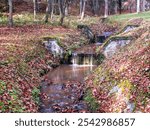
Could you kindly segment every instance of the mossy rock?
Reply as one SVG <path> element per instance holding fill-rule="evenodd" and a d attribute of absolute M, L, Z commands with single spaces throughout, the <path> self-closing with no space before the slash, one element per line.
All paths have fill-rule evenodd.
<path fill-rule="evenodd" d="M 43 36 L 45 37 L 41 37 L 42 41 L 55 40 L 56 40 L 58 45 L 63 48 L 65 47 L 63 46 L 65 45 L 61 44 L 61 38 L 58 36 Z"/>
<path fill-rule="evenodd" d="M 118 34 L 123 33 L 128 27 L 132 27 L 136 28 L 140 26 L 139 25 L 135 25 L 129 24 L 125 26 L 119 31 L 117 31 L 119 32 L 115 34 Z"/>
<path fill-rule="evenodd" d="M 105 41 L 105 42 L 97 51 L 100 49 L 104 49 L 111 41 L 118 40 L 130 40 L 134 39 L 130 36 L 131 37 L 125 36 L 113 36 L 109 38 Z"/>

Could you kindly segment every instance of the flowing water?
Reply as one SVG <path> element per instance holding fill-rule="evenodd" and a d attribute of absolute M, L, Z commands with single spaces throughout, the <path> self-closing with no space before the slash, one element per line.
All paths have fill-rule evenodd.
<path fill-rule="evenodd" d="M 41 84 L 42 88 L 41 87 L 41 92 L 47 94 L 46 98 L 41 98 L 41 103 L 40 112 L 47 112 L 51 113 L 60 112 L 87 112 L 91 111 L 89 110 L 87 105 L 84 101 L 83 98 L 85 90 L 84 82 L 84 78 L 88 75 L 96 68 L 98 56 L 95 53 L 96 48 L 97 44 L 91 44 L 93 45 L 88 45 L 73 51 L 70 61 L 68 62 L 73 64 L 65 65 L 61 65 L 55 69 L 51 72 L 47 74 L 47 80 L 42 82 Z M 104 49 L 104 54 L 106 58 L 111 56 L 115 53 L 117 49 L 122 47 L 129 43 L 130 41 L 131 40 L 122 39 L 118 39 L 120 40 L 116 40 L 110 41 L 110 42 Z M 56 56 L 60 55 L 61 56 L 63 52 L 63 49 L 59 46 L 55 40 L 50 40 L 44 43 L 47 49 Z M 105 35 L 111 35 L 106 33 Z"/>
<path fill-rule="evenodd" d="M 95 61 L 93 54 L 90 54 L 86 55 L 74 53 L 72 56 L 72 64 L 70 65 L 62 65 L 58 67 L 51 72 L 47 75 L 48 79 L 49 82 L 43 82 L 41 92 L 46 94 L 49 97 L 45 99 L 42 98 L 40 111 L 43 112 L 48 112 L 52 113 L 57 112 L 87 112 L 89 111 L 88 108 L 87 104 L 83 101 L 83 98 L 85 87 L 83 83 L 85 77 L 91 73 L 96 67 L 96 65 L 94 65 Z"/>

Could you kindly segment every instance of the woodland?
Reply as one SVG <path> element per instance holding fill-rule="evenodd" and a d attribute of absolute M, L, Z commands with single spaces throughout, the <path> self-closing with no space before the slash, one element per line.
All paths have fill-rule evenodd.
<path fill-rule="evenodd" d="M 145 113 L 150 113 L 150 0 L 0 0 L 0 112 L 3 113 L 64 113 L 136 113 L 140 112 Z"/>

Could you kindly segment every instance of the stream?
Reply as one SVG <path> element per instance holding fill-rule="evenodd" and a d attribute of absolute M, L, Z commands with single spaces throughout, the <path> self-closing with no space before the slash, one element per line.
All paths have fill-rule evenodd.
<path fill-rule="evenodd" d="M 48 79 L 49 77 L 49 82 L 42 82 L 42 87 L 41 92 L 46 94 L 49 97 L 46 99 L 41 98 L 41 103 L 40 112 L 48 113 L 69 112 L 90 112 L 87 105 L 83 99 L 84 94 L 85 90 L 84 82 L 84 78 L 88 75 L 96 68 L 94 55 L 92 54 L 81 54 L 73 53 L 72 58 L 71 60 L 72 64 L 67 64 L 61 65 L 55 69 L 51 72 L 47 74 Z"/>
<path fill-rule="evenodd" d="M 92 44 L 86 45 L 75 50 L 72 53 L 70 61 L 68 63 L 70 64 L 63 64 L 56 68 L 52 71 L 47 74 L 48 79 L 46 80 L 48 81 L 43 81 L 41 84 L 41 93 L 47 94 L 47 98 L 41 98 L 41 101 L 40 112 L 45 113 L 60 113 L 64 112 L 65 113 L 70 112 L 68 113 L 75 112 L 91 112 L 88 107 L 86 103 L 83 99 L 85 92 L 86 87 L 84 84 L 84 78 L 90 74 L 97 67 L 98 59 L 101 54 L 97 55 L 95 54 L 97 46 L 98 46 L 102 45 L 101 41 L 105 41 L 104 40 L 107 36 L 103 35 L 105 36 L 98 36 L 99 40 L 96 44 Z M 107 58 L 111 58 L 112 55 L 120 48 L 121 48 L 130 43 L 131 39 L 124 38 L 120 38 L 118 39 L 111 39 L 107 45 L 105 46 L 102 54 Z M 56 40 L 51 40 L 51 39 L 47 41 L 44 41 L 45 47 L 55 56 L 63 57 L 63 48 L 62 48 L 58 45 Z M 124 30 L 124 32 L 126 31 L 127 32 L 131 30 L 131 27 L 129 27 Z"/>

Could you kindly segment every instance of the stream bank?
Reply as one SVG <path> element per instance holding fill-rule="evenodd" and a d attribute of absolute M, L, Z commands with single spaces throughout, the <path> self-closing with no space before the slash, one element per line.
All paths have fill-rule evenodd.
<path fill-rule="evenodd" d="M 89 108 L 89 100 L 95 101 L 93 100 L 91 95 L 90 99 L 88 98 L 84 99 L 86 93 L 87 96 L 86 88 L 84 84 L 84 81 L 85 77 L 89 75 L 94 71 L 98 64 L 100 64 L 104 59 L 104 58 L 103 54 L 98 54 L 96 53 L 96 49 L 103 44 L 103 42 L 113 34 L 112 32 L 105 32 L 101 35 L 94 36 L 94 35 L 90 29 L 89 31 L 87 26 L 84 27 L 87 28 L 81 31 L 85 31 L 83 35 L 89 35 L 89 34 L 95 37 L 96 39 L 96 43 L 92 44 L 83 45 L 70 51 L 66 53 L 64 49 L 59 45 L 58 44 L 56 39 L 48 39 L 42 43 L 45 45 L 45 46 L 54 56 L 55 57 L 59 56 L 62 60 L 61 60 L 63 64 L 58 67 L 46 75 L 46 80 L 42 81 L 41 86 L 41 93 L 42 93 L 46 94 L 46 98 L 41 97 L 41 101 L 40 112 L 48 112 L 52 113 L 61 112 L 94 112 L 96 111 L 96 107 L 90 106 Z M 95 106 L 94 102 L 93 103 Z"/>
<path fill-rule="evenodd" d="M 105 56 L 109 56 L 102 64 L 98 66 L 94 72 L 86 78 L 85 84 L 90 90 L 97 104 L 97 112 L 116 113 L 134 113 L 140 112 L 145 113 L 150 112 L 150 88 L 149 90 L 150 82 L 150 34 L 149 36 L 150 29 L 149 22 L 144 21 L 140 22 L 139 26 L 135 26 L 130 28 L 122 29 L 126 32 L 122 32 L 116 36 L 118 37 L 123 37 L 127 40 L 132 40 L 127 45 L 120 49 L 113 55 L 113 49 L 117 50 L 119 46 L 116 46 L 116 41 L 119 39 L 115 39 L 115 36 L 110 38 L 103 46 L 98 49 L 98 51 L 104 52 Z M 105 53 L 105 49 L 110 49 L 111 55 L 110 56 Z M 113 46 L 109 46 L 108 43 L 113 43 Z M 131 37 L 132 35 L 132 39 L 126 39 L 127 38 Z"/>
<path fill-rule="evenodd" d="M 127 26 L 123 29 L 124 31 L 114 36 L 109 38 L 102 46 L 98 47 L 96 46 L 97 44 L 92 47 L 90 45 L 82 47 L 73 51 L 71 55 L 70 62 L 73 65 L 63 65 L 57 68 L 51 73 L 47 77 L 48 81 L 42 83 L 43 86 L 41 90 L 47 94 L 47 99 L 42 99 L 41 112 L 124 112 L 122 113 L 131 112 L 149 112 L 149 87 L 150 81 L 148 77 L 149 73 L 149 41 L 148 37 L 149 27 L 147 29 L 148 23 L 144 23 L 146 26 Z M 101 49 L 100 53 L 106 58 L 101 65 L 97 66 L 93 69 L 95 62 L 93 61 L 94 57 L 93 53 L 90 54 L 94 48 L 99 48 Z M 138 84 L 142 79 L 144 84 L 144 89 Z M 132 73 L 128 73 L 128 68 L 130 71 L 129 65 L 132 69 Z M 143 71 L 137 74 L 137 70 L 143 70 L 144 67 L 144 74 Z M 143 38 L 144 36 L 144 40 L 142 44 L 139 43 Z M 143 101 L 141 104 L 136 98 L 136 95 L 141 102 Z M 139 93 L 143 95 L 144 99 L 140 97 Z M 139 78 L 138 83 L 134 77 Z M 141 59 L 143 64 L 141 65 L 140 63 Z M 144 104 L 144 109 L 141 108 Z M 139 34 L 135 33 L 137 30 Z M 139 92 L 138 89 L 143 91 Z M 138 74 L 142 76 L 138 77 Z M 134 76 L 131 74 L 135 74 Z"/>

